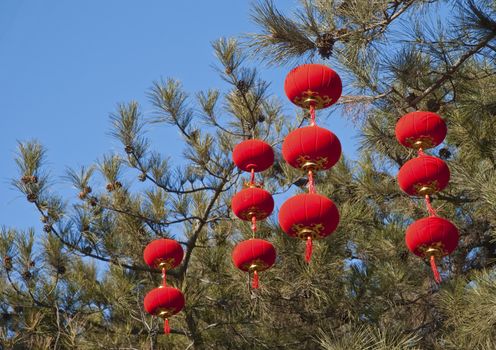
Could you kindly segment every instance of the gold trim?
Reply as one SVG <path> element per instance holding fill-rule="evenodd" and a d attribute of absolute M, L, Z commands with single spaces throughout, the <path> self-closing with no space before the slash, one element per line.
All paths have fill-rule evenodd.
<path fill-rule="evenodd" d="M 311 90 L 303 91 L 299 96 L 297 96 L 293 99 L 293 103 L 294 103 L 303 108 L 309 109 L 312 105 L 316 109 L 320 109 L 324 108 L 332 103 L 333 99 L 326 95 L 321 96 L 319 93 Z"/>
<path fill-rule="evenodd" d="M 298 167 L 306 171 L 311 170 L 312 170 L 316 171 L 325 169 L 326 166 L 328 162 L 328 158 L 327 157 L 323 157 L 311 158 L 310 156 L 306 155 L 300 155 L 296 160 Z"/>
<path fill-rule="evenodd" d="M 262 260 L 260 259 L 255 259 L 249 263 L 242 265 L 242 268 L 249 271 L 249 272 L 258 271 L 263 271 L 270 267 L 269 265 Z"/>
<path fill-rule="evenodd" d="M 313 224 L 309 226 L 305 226 L 301 224 L 294 224 L 291 228 L 295 234 L 295 236 L 301 239 L 306 240 L 310 237 L 313 239 L 317 239 L 322 238 L 321 234 L 323 231 L 325 227 L 320 223 L 316 224 Z"/>
<path fill-rule="evenodd" d="M 423 245 L 419 246 L 416 250 L 424 257 L 428 257 L 433 256 L 436 258 L 440 258 L 446 255 L 447 255 L 447 253 L 442 242 L 435 242 L 435 243 L 428 245 Z"/>
<path fill-rule="evenodd" d="M 173 258 L 168 258 L 166 259 L 160 258 L 155 260 L 154 266 L 159 269 L 163 269 L 168 270 L 173 268 L 175 264 L 175 259 Z"/>
<path fill-rule="evenodd" d="M 157 308 L 155 313 L 157 317 L 166 318 L 168 318 L 172 316 L 176 313 L 177 313 L 175 308 Z"/>
<path fill-rule="evenodd" d="M 405 143 L 410 147 L 418 149 L 423 148 L 421 149 L 426 149 L 434 147 L 435 145 L 434 139 L 430 136 L 426 136 L 422 135 L 418 137 L 410 137 L 405 139 Z"/>
<path fill-rule="evenodd" d="M 253 206 L 245 210 L 240 213 L 240 217 L 246 220 L 251 220 L 254 215 L 257 220 L 259 220 L 267 216 L 268 216 L 266 212 L 256 207 Z"/>
<path fill-rule="evenodd" d="M 421 196 L 430 195 L 431 195 L 439 191 L 439 184 L 437 180 L 433 180 L 433 181 L 426 183 L 419 183 L 414 185 L 414 189 L 417 194 Z"/>

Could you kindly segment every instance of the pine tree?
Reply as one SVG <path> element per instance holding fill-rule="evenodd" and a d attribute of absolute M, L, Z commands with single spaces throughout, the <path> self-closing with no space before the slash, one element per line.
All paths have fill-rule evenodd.
<path fill-rule="evenodd" d="M 171 79 L 155 82 L 148 96 L 155 112 L 148 116 L 137 102 L 121 104 L 111 116 L 113 136 L 123 145 L 120 154 L 105 154 L 97 164 L 67 170 L 66 178 L 75 188 L 72 198 L 59 197 L 56 182 L 46 165 L 47 153 L 39 141 L 20 142 L 16 161 L 20 174 L 11 182 L 40 213 L 44 232 L 22 231 L 5 227 L 0 230 L 2 311 L 1 338 L 3 348 L 25 349 L 170 349 L 496 349 L 496 285 L 494 274 L 496 239 L 496 92 L 496 7 L 490 0 L 445 2 L 433 0 L 351 1 L 303 0 L 293 14 L 282 14 L 271 0 L 254 4 L 253 17 L 260 30 L 240 41 L 222 38 L 212 45 L 219 61 L 218 72 L 230 87 L 225 92 L 213 89 L 190 96 L 178 81 Z M 303 244 L 281 232 L 275 217 L 260 224 L 259 234 L 273 242 L 281 259 L 263 275 L 263 288 L 250 291 L 245 275 L 233 268 L 230 257 L 234 243 L 251 235 L 249 226 L 234 217 L 230 210 L 230 198 L 239 189 L 244 176 L 234 166 L 229 156 L 235 144 L 250 137 L 261 137 L 278 149 L 286 133 L 305 122 L 306 114 L 283 115 L 281 99 L 272 95 L 251 61 L 251 57 L 273 65 L 321 61 L 337 70 L 345 80 L 345 93 L 335 110 L 354 121 L 361 134 L 357 160 L 346 156 L 330 171 L 317 174 L 318 191 L 332 198 L 339 207 L 341 219 L 337 232 L 316 244 L 311 265 L 302 260 Z M 447 160 L 451 173 L 450 187 L 432 198 L 434 207 L 460 229 L 461 237 L 457 252 L 442 261 L 443 284 L 434 284 L 427 263 L 409 253 L 404 244 L 404 230 L 411 221 L 427 215 L 422 202 L 403 195 L 394 178 L 398 168 L 414 155 L 395 141 L 394 126 L 400 116 L 411 110 L 431 110 L 443 115 L 448 124 L 448 140 L 433 153 Z M 161 334 L 161 322 L 145 313 L 141 304 L 145 293 L 160 283 L 160 272 L 149 269 L 141 259 L 144 245 L 158 237 L 172 237 L 180 241 L 187 252 L 181 266 L 169 272 L 169 283 L 185 291 L 186 309 L 171 320 L 171 336 Z M 145 132 L 158 123 L 177 128 L 184 140 L 183 161 L 174 163 L 167 154 L 155 151 Z M 263 173 L 265 186 L 272 193 L 296 193 L 305 190 L 302 175 L 279 159 L 271 169 Z M 436 24 L 436 13 L 447 17 Z"/>

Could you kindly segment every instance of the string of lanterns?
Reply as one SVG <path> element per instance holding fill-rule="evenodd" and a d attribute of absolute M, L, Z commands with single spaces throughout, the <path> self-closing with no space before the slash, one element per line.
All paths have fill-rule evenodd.
<path fill-rule="evenodd" d="M 318 64 L 304 64 L 290 71 L 285 80 L 284 89 L 289 100 L 309 112 L 310 120 L 309 125 L 298 128 L 287 135 L 282 143 L 282 156 L 290 166 L 306 173 L 308 181 L 308 192 L 295 195 L 284 202 L 280 208 L 278 217 L 279 225 L 286 234 L 306 241 L 305 259 L 308 264 L 312 257 L 313 241 L 327 237 L 335 231 L 339 223 L 339 210 L 332 200 L 316 192 L 314 177 L 316 172 L 329 170 L 340 160 L 341 146 L 339 139 L 331 131 L 316 125 L 316 110 L 328 108 L 338 101 L 342 92 L 342 83 L 338 74 L 328 67 Z M 453 252 L 458 244 L 458 230 L 451 222 L 438 216 L 431 204 L 431 195 L 443 190 L 450 180 L 450 169 L 443 160 L 423 153 L 425 149 L 434 147 L 443 142 L 447 132 L 446 124 L 441 117 L 434 113 L 417 111 L 404 115 L 397 123 L 395 130 L 397 140 L 405 147 L 417 149 L 418 157 L 407 161 L 398 172 L 398 183 L 401 189 L 410 196 L 424 197 L 429 216 L 416 221 L 407 228 L 405 238 L 408 249 L 417 256 L 429 259 L 436 283 L 442 282 L 435 261 Z M 251 288 L 259 288 L 259 273 L 272 267 L 276 260 L 276 250 L 269 241 L 257 238 L 257 223 L 271 215 L 274 209 L 274 200 L 271 194 L 263 188 L 263 183 L 256 181 L 255 174 L 269 169 L 274 164 L 274 151 L 270 145 L 260 139 L 248 139 L 236 145 L 232 154 L 233 161 L 240 170 L 250 173 L 250 179 L 244 185 L 244 189 L 234 195 L 231 202 L 232 211 L 240 219 L 251 223 L 252 238 L 237 243 L 232 252 L 232 261 L 237 268 L 253 276 Z M 180 243 L 171 239 L 157 239 L 148 244 L 144 251 L 144 260 L 150 268 L 162 270 L 162 285 L 150 291 L 144 298 L 144 309 L 150 314 L 164 319 L 164 333 L 170 333 L 169 318 L 184 309 L 185 300 L 181 290 L 166 285 L 166 273 L 181 263 L 184 253 Z"/>
<path fill-rule="evenodd" d="M 435 147 L 442 143 L 447 133 L 447 128 L 443 119 L 438 115 L 432 112 L 417 111 L 406 114 L 398 120 L 395 130 L 396 137 L 400 144 L 418 150 L 418 157 L 407 161 L 400 169 L 398 173 L 398 183 L 401 189 L 410 196 L 417 196 L 424 197 L 429 215 L 429 217 L 423 218 L 414 222 L 407 228 L 405 238 L 408 249 L 417 256 L 429 259 L 434 278 L 437 283 L 442 282 L 436 263 L 443 257 L 452 253 L 457 247 L 459 236 L 458 230 L 454 224 L 447 220 L 438 216 L 436 211 L 431 204 L 431 195 L 441 191 L 447 186 L 450 178 L 450 172 L 446 163 L 439 158 L 425 154 L 423 150 Z"/>

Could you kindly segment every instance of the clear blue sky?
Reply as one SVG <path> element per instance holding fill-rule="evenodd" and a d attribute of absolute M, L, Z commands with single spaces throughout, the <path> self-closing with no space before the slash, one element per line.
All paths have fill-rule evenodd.
<path fill-rule="evenodd" d="M 255 29 L 249 18 L 250 2 L 242 0 L 178 1 L 154 0 L 84 0 L 75 1 L 53 0 L 0 0 L 0 166 L 0 225 L 14 226 L 19 228 L 40 227 L 39 216 L 34 209 L 10 184 L 10 180 L 16 173 L 13 159 L 17 140 L 38 139 L 47 147 L 50 167 L 56 180 L 60 179 L 66 166 L 75 167 L 93 162 L 105 152 L 120 151 L 119 144 L 108 135 L 109 127 L 108 114 L 114 110 L 117 103 L 134 99 L 144 104 L 144 112 L 149 108 L 145 95 L 154 80 L 171 76 L 180 80 L 191 94 L 203 89 L 223 86 L 211 66 L 215 61 L 210 42 L 222 36 L 235 36 Z M 334 114 L 327 126 L 340 137 L 346 155 L 354 154 L 356 147 L 352 125 Z M 181 148 L 169 140 L 179 139 L 176 130 L 163 126 L 154 126 L 154 148 L 178 155 Z M 285 99 L 283 89 L 284 76 L 290 67 L 263 69 L 262 77 L 271 82 L 271 92 Z M 55 188 L 59 193 L 76 195 L 69 185 L 59 180 Z M 296 5 L 297 0 L 277 1 L 288 8 Z M 286 111 L 290 116 L 296 109 L 288 102 Z"/>

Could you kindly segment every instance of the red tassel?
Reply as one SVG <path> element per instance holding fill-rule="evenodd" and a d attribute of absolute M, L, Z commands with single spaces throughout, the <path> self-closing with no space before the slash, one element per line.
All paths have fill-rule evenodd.
<path fill-rule="evenodd" d="M 315 120 L 316 118 L 315 112 L 315 108 L 313 104 L 311 105 L 310 106 L 310 119 L 311 117 L 310 124 L 311 126 L 315 126 L 316 124 Z"/>
<path fill-rule="evenodd" d="M 259 287 L 259 278 L 257 270 L 254 270 L 253 277 L 252 286 L 254 289 L 258 289 Z"/>
<path fill-rule="evenodd" d="M 425 198 L 425 200 L 428 212 L 429 212 L 430 216 L 437 216 L 437 214 L 436 210 L 432 207 L 429 195 L 426 195 Z"/>
<path fill-rule="evenodd" d="M 308 172 L 308 187 L 309 193 L 314 193 L 316 192 L 315 189 L 314 181 L 313 172 L 314 171 L 310 170 Z"/>
<path fill-rule="evenodd" d="M 306 246 L 305 259 L 307 263 L 310 263 L 311 258 L 312 254 L 312 247 L 313 249 L 312 238 L 310 237 L 308 237 L 306 242 Z"/>
<path fill-rule="evenodd" d="M 431 267 L 434 277 L 435 280 L 437 284 L 440 284 L 441 282 L 441 278 L 438 270 L 436 264 L 434 255 L 431 255 L 430 259 L 430 263 Z"/>
<path fill-rule="evenodd" d="M 165 319 L 164 326 L 164 333 L 166 334 L 170 334 L 169 320 L 167 319 Z"/>
<path fill-rule="evenodd" d="M 164 267 L 162 270 L 162 281 L 163 287 L 166 287 L 166 270 Z"/>
<path fill-rule="evenodd" d="M 251 168 L 250 183 L 250 185 L 254 185 L 255 181 L 255 173 L 254 168 Z"/>
<path fill-rule="evenodd" d="M 256 220 L 256 216 L 252 216 L 251 222 L 252 222 L 251 228 L 253 232 L 253 237 L 255 237 L 255 234 L 257 230 Z"/>

